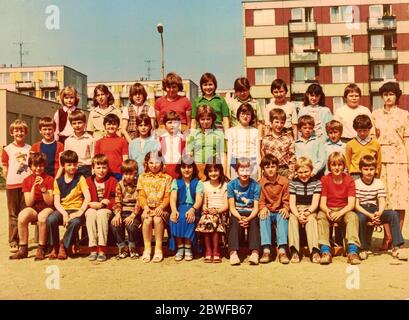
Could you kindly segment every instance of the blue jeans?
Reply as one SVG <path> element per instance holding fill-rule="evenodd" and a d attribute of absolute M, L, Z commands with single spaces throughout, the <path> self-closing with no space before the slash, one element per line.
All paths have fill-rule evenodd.
<path fill-rule="evenodd" d="M 62 214 L 58 211 L 53 211 L 47 218 L 46 225 L 47 223 L 47 228 L 49 244 L 51 246 L 55 246 L 60 243 L 59 232 L 59 226 L 63 224 L 63 218 Z M 85 221 L 84 214 L 82 216 L 73 219 L 69 221 L 63 239 L 64 248 L 68 249 L 75 241 L 78 235 L 79 228 L 83 225 Z M 78 210 L 67 210 L 68 216 Z"/>
<path fill-rule="evenodd" d="M 398 212 L 391 210 L 385 210 L 381 216 L 380 219 L 382 223 L 386 223 L 390 225 L 392 236 L 392 242 L 394 247 L 400 246 L 404 244 L 404 240 L 400 229 L 399 216 Z M 367 237 L 368 227 L 366 223 L 370 220 L 362 213 L 357 210 L 357 214 L 359 219 L 359 235 L 363 251 L 364 250 L 368 250 Z M 378 207 L 374 205 L 361 205 L 365 210 L 371 213 L 373 213 L 378 210 Z M 373 230 L 371 227 L 371 233 Z"/>
<path fill-rule="evenodd" d="M 271 245 L 272 239 L 272 223 L 276 222 L 277 228 L 276 232 L 277 244 L 278 247 L 282 245 L 287 245 L 288 229 L 288 219 L 283 219 L 279 212 L 270 212 L 264 220 L 260 219 L 260 223 L 261 243 L 262 246 L 267 245 Z"/>

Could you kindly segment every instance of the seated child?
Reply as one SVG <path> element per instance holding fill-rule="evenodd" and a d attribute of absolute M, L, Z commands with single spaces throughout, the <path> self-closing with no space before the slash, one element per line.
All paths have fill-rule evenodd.
<path fill-rule="evenodd" d="M 190 262 L 193 258 L 192 249 L 192 245 L 195 246 L 196 239 L 195 234 L 195 229 L 196 221 L 200 217 L 200 213 L 203 200 L 203 184 L 198 178 L 198 169 L 192 157 L 186 155 L 181 158 L 181 163 L 177 165 L 176 170 L 180 178 L 173 180 L 171 189 L 170 204 L 171 209 L 170 224 L 170 234 L 169 246 L 170 250 L 175 250 L 177 245 L 177 252 L 175 256 L 175 261 L 180 261 L 184 259 Z"/>
<path fill-rule="evenodd" d="M 48 216 L 53 210 L 53 178 L 45 173 L 45 169 L 47 160 L 45 153 L 32 153 L 29 158 L 28 163 L 31 170 L 32 174 L 23 180 L 22 189 L 24 195 L 26 207 L 18 214 L 18 229 L 20 242 L 20 246 L 18 251 L 9 258 L 12 259 L 20 259 L 27 258 L 28 254 L 28 243 L 29 223 L 38 221 L 39 229 L 39 243 L 36 255 L 34 260 L 41 260 L 45 259 L 45 255 L 47 239 L 47 232 L 45 222 Z"/>
<path fill-rule="evenodd" d="M 229 204 L 230 218 L 230 222 L 228 239 L 228 243 L 230 254 L 230 265 L 238 265 L 241 263 L 237 252 L 239 249 L 240 228 L 244 229 L 248 228 L 249 240 L 249 248 L 251 252 L 249 263 L 256 266 L 259 262 L 260 234 L 259 220 L 257 216 L 260 196 L 260 187 L 258 183 L 250 177 L 252 171 L 251 164 L 251 160 L 247 158 L 239 158 L 236 163 L 236 170 L 238 177 L 229 182 L 227 186 L 227 195 Z"/>
<path fill-rule="evenodd" d="M 264 156 L 260 164 L 262 172 L 262 177 L 260 180 L 261 193 L 259 205 L 260 230 L 261 238 L 261 244 L 263 251 L 263 255 L 260 261 L 262 263 L 268 263 L 271 259 L 272 227 L 272 223 L 276 221 L 277 227 L 276 234 L 277 238 L 278 256 L 280 263 L 284 264 L 288 264 L 289 260 L 286 253 L 287 247 L 289 209 L 289 182 L 287 178 L 278 174 L 279 160 L 274 156 L 269 154 Z"/>
<path fill-rule="evenodd" d="M 377 165 L 377 161 L 372 155 L 364 155 L 359 162 L 359 167 L 361 174 L 361 178 L 355 181 L 356 185 L 356 208 L 359 219 L 359 235 L 362 246 L 362 250 L 359 255 L 362 260 L 367 259 L 368 255 L 369 245 L 367 242 L 368 229 L 367 222 L 370 222 L 374 226 L 380 225 L 385 223 L 389 223 L 392 234 L 392 244 L 393 242 L 392 256 L 401 260 L 407 260 L 408 257 L 403 248 L 404 240 L 400 228 L 399 219 L 399 215 L 397 211 L 389 210 L 385 210 L 386 200 L 386 194 L 382 180 L 375 178 Z M 372 226 L 371 230 L 374 231 Z M 371 236 L 372 232 L 368 235 Z"/>
<path fill-rule="evenodd" d="M 318 225 L 318 236 L 322 254 L 320 264 L 329 264 L 333 261 L 330 251 L 329 231 L 332 224 L 337 223 L 341 225 L 346 225 L 346 241 L 348 245 L 348 263 L 353 265 L 361 263 L 358 254 L 358 248 L 360 247 L 359 232 L 359 220 L 357 215 L 353 211 L 355 207 L 355 183 L 351 176 L 344 173 L 345 165 L 345 158 L 340 152 L 333 152 L 328 159 L 328 166 L 331 172 L 321 178 L 322 190 L 320 204 L 320 210 L 317 217 Z"/>
<path fill-rule="evenodd" d="M 311 177 L 313 166 L 311 160 L 305 157 L 300 157 L 297 161 L 295 167 L 297 174 L 297 178 L 290 182 L 289 186 L 290 200 L 290 206 L 291 212 L 289 220 L 289 243 L 291 254 L 291 262 L 296 263 L 300 261 L 299 255 L 300 247 L 300 241 L 299 230 L 300 224 L 305 230 L 310 254 L 310 258 L 313 263 L 320 263 L 320 257 L 318 239 L 317 212 L 319 205 L 321 190 L 321 181 Z"/>
<path fill-rule="evenodd" d="M 117 260 L 124 259 L 129 255 L 131 259 L 137 259 L 139 255 L 136 249 L 136 244 L 142 241 L 141 228 L 140 207 L 137 201 L 138 197 L 137 185 L 138 177 L 138 166 L 135 160 L 128 159 L 123 162 L 121 168 L 122 180 L 117 185 L 116 190 L 114 212 L 115 216 L 111 222 L 111 230 L 115 237 L 117 245 L 119 249 L 119 253 L 116 257 Z M 125 229 L 128 234 L 128 247 L 125 238 Z"/>
<path fill-rule="evenodd" d="M 88 260 L 93 261 L 103 262 L 107 260 L 106 253 L 109 225 L 109 221 L 114 203 L 115 199 L 115 191 L 117 182 L 115 178 L 109 174 L 109 167 L 107 155 L 102 154 L 96 154 L 92 160 L 92 167 L 94 174 L 86 179 L 90 191 L 91 199 L 88 210 L 85 212 L 87 232 L 88 232 L 89 245 L 91 253 L 88 257 Z"/>

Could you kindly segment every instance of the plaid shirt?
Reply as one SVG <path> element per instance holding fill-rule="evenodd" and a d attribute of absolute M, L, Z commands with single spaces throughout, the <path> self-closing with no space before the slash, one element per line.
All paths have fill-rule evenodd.
<path fill-rule="evenodd" d="M 279 166 L 288 166 L 289 170 L 289 177 L 293 177 L 294 171 L 294 167 L 296 159 L 295 154 L 295 143 L 293 137 L 286 134 L 276 137 L 272 135 L 268 135 L 263 138 L 262 143 L 261 149 L 264 154 L 271 154 L 275 156 L 279 161 Z"/>

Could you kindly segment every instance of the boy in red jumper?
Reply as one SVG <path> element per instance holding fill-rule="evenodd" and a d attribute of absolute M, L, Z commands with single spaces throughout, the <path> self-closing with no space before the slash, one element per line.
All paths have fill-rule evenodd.
<path fill-rule="evenodd" d="M 115 193 L 117 181 L 114 177 L 109 174 L 109 165 L 107 156 L 103 154 L 96 154 L 92 160 L 92 164 L 94 175 L 85 179 L 89 188 L 91 196 L 91 201 L 89 204 L 89 209 L 85 212 L 87 229 L 89 241 L 89 246 L 92 250 L 87 260 L 102 262 L 107 260 L 106 253 L 106 248 L 109 226 L 109 219 L 112 214 L 112 210 L 115 200 Z"/>

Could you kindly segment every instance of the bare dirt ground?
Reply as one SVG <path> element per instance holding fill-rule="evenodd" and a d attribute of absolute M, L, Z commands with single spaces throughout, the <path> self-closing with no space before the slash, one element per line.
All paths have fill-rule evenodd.
<path fill-rule="evenodd" d="M 8 226 L 5 192 L 0 190 L 0 299 L 60 299 L 64 300 L 79 299 L 150 299 L 154 300 L 169 299 L 192 299 L 196 300 L 209 299 L 295 299 L 299 300 L 310 299 L 346 299 L 350 300 L 365 299 L 409 299 L 409 262 L 399 262 L 391 257 L 389 252 L 372 256 L 356 268 L 349 269 L 344 256 L 335 257 L 333 263 L 328 266 L 314 265 L 306 258 L 299 264 L 282 265 L 277 261 L 264 265 L 250 266 L 246 260 L 238 267 L 231 267 L 225 258 L 222 264 L 205 264 L 201 258 L 190 262 L 183 261 L 177 264 L 171 256 L 158 264 L 151 263 L 145 264 L 140 260 L 125 259 L 119 262 L 112 258 L 103 263 L 91 262 L 83 257 L 61 261 L 34 261 L 36 244 L 30 243 L 29 258 L 19 261 L 9 261 Z M 405 246 L 409 246 L 409 218 L 407 217 L 404 228 Z M 375 232 L 374 247 L 379 247 L 381 234 Z M 59 289 L 48 289 L 47 284 L 58 285 L 59 278 Z M 60 277 L 55 279 L 55 269 L 59 271 Z M 32 228 L 30 238 L 35 234 Z"/>

